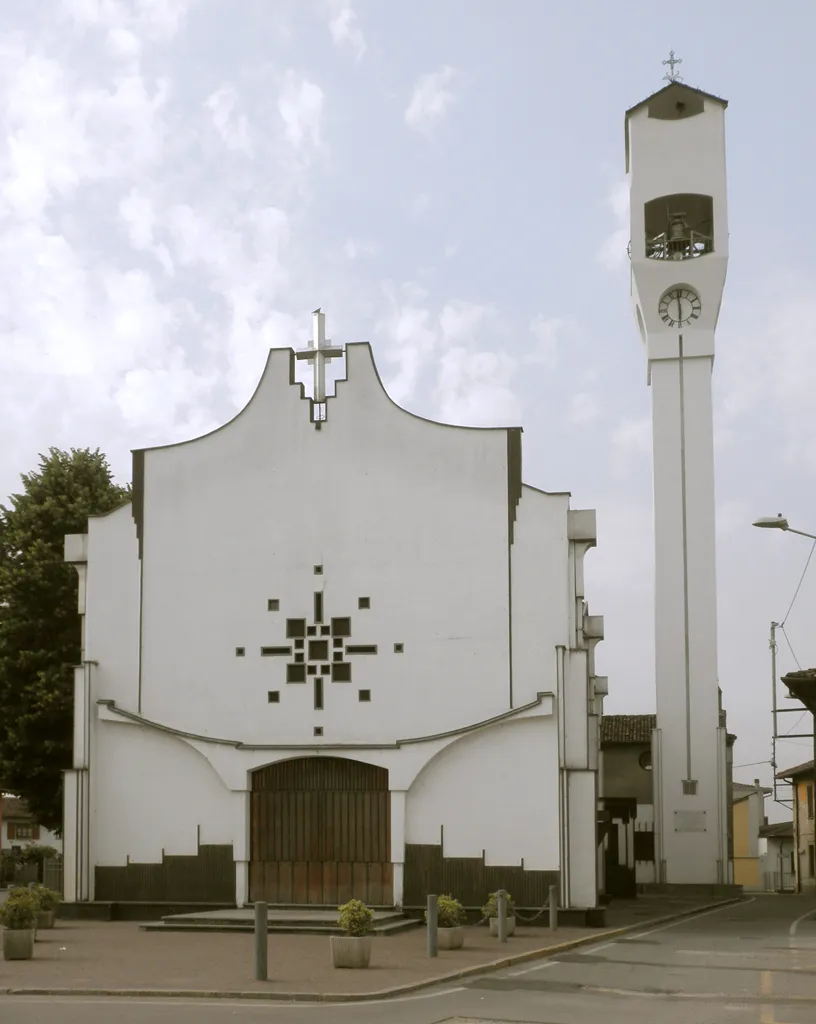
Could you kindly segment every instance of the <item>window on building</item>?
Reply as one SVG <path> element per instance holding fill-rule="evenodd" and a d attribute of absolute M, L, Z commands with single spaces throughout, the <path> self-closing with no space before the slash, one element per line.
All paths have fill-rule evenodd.
<path fill-rule="evenodd" d="M 9 839 L 28 840 L 35 840 L 39 839 L 39 826 L 35 825 L 8 822 L 7 833 Z"/>
<path fill-rule="evenodd" d="M 812 782 L 806 786 L 807 804 L 807 814 L 809 819 L 813 819 L 814 815 L 814 788 Z"/>
<path fill-rule="evenodd" d="M 816 877 L 816 845 L 810 844 L 808 849 L 809 875 L 811 878 Z"/>

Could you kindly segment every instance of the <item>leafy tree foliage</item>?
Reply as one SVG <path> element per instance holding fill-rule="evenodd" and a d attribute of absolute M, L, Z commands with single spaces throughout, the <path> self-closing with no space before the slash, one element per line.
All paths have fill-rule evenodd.
<path fill-rule="evenodd" d="M 108 513 L 130 497 L 130 488 L 115 485 L 105 456 L 99 450 L 51 448 L 35 472 L 22 475 L 23 493 L 11 495 L 9 508 L 0 504 L 0 777 L 3 789 L 23 797 L 39 824 L 60 833 L 62 824 L 62 771 L 72 765 L 73 668 L 81 659 L 81 632 L 77 604 L 78 575 L 63 559 L 65 534 L 86 532 L 89 515 Z"/>

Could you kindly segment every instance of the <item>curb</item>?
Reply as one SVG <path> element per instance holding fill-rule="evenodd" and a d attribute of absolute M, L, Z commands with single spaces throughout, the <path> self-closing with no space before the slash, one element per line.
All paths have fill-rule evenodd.
<path fill-rule="evenodd" d="M 142 998 L 182 998 L 189 999 L 265 1001 L 311 1003 L 342 1003 L 383 1001 L 447 983 L 496 971 L 537 959 L 547 959 L 558 953 L 703 914 L 710 911 L 745 902 L 744 896 L 699 906 L 693 909 L 609 930 L 600 930 L 594 934 L 533 950 L 404 985 L 376 991 L 357 993 L 273 992 L 239 990 L 227 991 L 152 989 L 0 988 L 0 996 L 58 996 Z"/>

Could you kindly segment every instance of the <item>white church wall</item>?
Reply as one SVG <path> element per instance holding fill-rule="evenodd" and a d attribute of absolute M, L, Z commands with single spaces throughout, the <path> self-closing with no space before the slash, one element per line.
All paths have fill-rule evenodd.
<path fill-rule="evenodd" d="M 132 863 L 160 863 L 163 855 L 193 855 L 197 853 L 199 832 L 201 844 L 233 844 L 235 819 L 233 794 L 226 789 L 205 758 L 183 741 L 158 731 L 137 726 L 98 722 L 96 754 L 101 769 L 92 772 L 94 820 L 104 825 L 94 831 L 93 859 L 95 864 L 109 866 L 124 865 L 128 857 Z"/>
<path fill-rule="evenodd" d="M 570 906 L 587 908 L 594 907 L 597 902 L 597 860 L 596 856 L 597 840 L 596 813 L 587 813 L 588 809 L 592 811 L 597 807 L 597 775 L 592 771 L 570 771 L 567 777 L 569 817 L 568 845 L 567 854 L 569 858 L 569 894 Z"/>
<path fill-rule="evenodd" d="M 414 417 L 393 405 L 381 389 L 367 346 L 349 346 L 347 357 L 354 401 L 341 382 L 319 433 L 309 421 L 308 404 L 288 381 L 289 351 L 272 351 L 265 377 L 251 405 L 226 427 L 196 442 L 145 452 L 143 532 L 143 713 L 151 719 L 197 733 L 264 743 L 314 743 L 313 726 L 324 726 L 323 743 L 384 742 L 442 731 L 497 715 L 509 705 L 507 436 L 505 431 L 452 429 Z M 315 711 L 313 686 L 285 683 L 287 657 L 260 657 L 260 646 L 287 646 L 286 618 L 304 618 L 312 624 L 315 590 L 323 593 L 324 621 L 348 615 L 352 621 L 352 645 L 377 645 L 374 656 L 351 656 L 353 683 L 324 683 L 324 712 Z M 371 702 L 359 702 L 358 690 L 370 689 Z M 280 693 L 280 704 L 266 702 L 271 689 Z M 279 610 L 267 611 L 269 599 L 280 600 Z M 371 608 L 357 608 L 365 596 Z"/>
<path fill-rule="evenodd" d="M 554 717 L 540 717 L 504 724 L 470 734 L 445 748 L 420 774 L 407 793 L 405 839 L 408 844 L 439 844 L 444 833 L 444 857 L 481 857 L 484 850 L 487 865 L 500 866 L 523 864 L 528 870 L 559 870 L 558 783 L 557 727 Z"/>
<path fill-rule="evenodd" d="M 515 706 L 523 705 L 535 699 L 538 692 L 557 692 L 556 646 L 569 644 L 568 527 L 569 495 L 546 493 L 525 485 L 518 505 L 512 554 L 512 629 L 513 651 L 513 694 Z"/>
<path fill-rule="evenodd" d="M 89 518 L 88 528 L 88 565 L 87 569 L 84 632 L 84 655 L 87 660 L 96 662 L 92 676 L 91 700 L 112 699 L 128 710 L 136 710 L 138 698 L 140 571 L 136 534 L 131 505 L 127 504 L 106 515 Z"/>

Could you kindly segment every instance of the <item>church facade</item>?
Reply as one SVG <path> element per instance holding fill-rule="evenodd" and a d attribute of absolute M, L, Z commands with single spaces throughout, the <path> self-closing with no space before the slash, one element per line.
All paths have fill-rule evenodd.
<path fill-rule="evenodd" d="M 598 904 L 598 714 L 607 682 L 594 674 L 594 648 L 603 637 L 603 618 L 589 615 L 584 593 L 583 558 L 596 543 L 595 512 L 571 509 L 568 493 L 548 493 L 522 482 L 521 429 L 460 427 L 431 422 L 395 406 L 383 388 L 368 344 L 326 349 L 320 311 L 316 312 L 314 345 L 303 352 L 272 349 L 253 399 L 232 421 L 202 438 L 133 452 L 133 501 L 89 522 L 86 534 L 66 536 L 65 559 L 80 573 L 79 608 L 83 621 L 82 664 L 75 669 L 74 764 L 65 774 L 64 869 L 65 901 L 153 901 L 335 905 L 355 896 L 374 906 L 421 907 L 429 892 L 450 893 L 472 907 L 503 886 L 521 907 L 542 907 L 552 884 L 558 884 L 562 907 L 591 908 Z M 333 397 L 325 398 L 325 359 L 344 354 L 346 367 Z M 294 378 L 298 355 L 314 364 L 313 394 Z"/>

